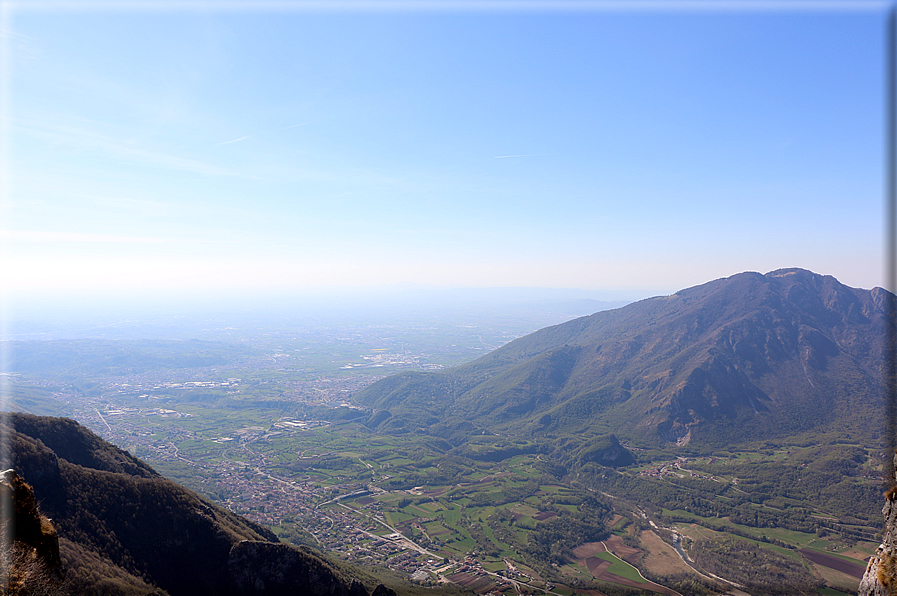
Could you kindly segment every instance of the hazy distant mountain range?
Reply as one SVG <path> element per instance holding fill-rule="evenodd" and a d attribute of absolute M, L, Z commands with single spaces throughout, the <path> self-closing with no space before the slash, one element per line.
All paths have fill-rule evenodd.
<path fill-rule="evenodd" d="M 833 428 L 873 438 L 881 431 L 883 342 L 886 329 L 885 301 L 893 296 L 879 287 L 871 290 L 849 288 L 834 278 L 800 269 L 783 269 L 764 274 L 744 273 L 549 327 L 516 340 L 466 365 L 435 372 L 406 372 L 381 380 L 356 395 L 357 402 L 374 410 L 367 424 L 382 431 L 427 433 L 456 438 L 466 433 L 498 432 L 546 438 L 610 433 L 648 444 L 711 446 L 744 439 L 769 439 L 814 429 Z"/>

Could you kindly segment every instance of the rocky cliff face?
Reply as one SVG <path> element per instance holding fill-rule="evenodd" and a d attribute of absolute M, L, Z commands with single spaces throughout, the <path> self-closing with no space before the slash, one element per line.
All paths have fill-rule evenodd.
<path fill-rule="evenodd" d="M 885 495 L 885 503 L 882 511 L 885 519 L 885 530 L 883 534 L 882 542 L 868 565 L 859 587 L 858 596 L 897 596 L 897 486 L 889 489 Z M 895 469 L 897 469 L 897 453 L 895 453 Z"/>
<path fill-rule="evenodd" d="M 33 490 L 13 469 L 0 473 L 0 554 L 0 594 L 63 594 L 63 570 L 61 562 L 57 532 L 48 518 L 40 513 Z"/>

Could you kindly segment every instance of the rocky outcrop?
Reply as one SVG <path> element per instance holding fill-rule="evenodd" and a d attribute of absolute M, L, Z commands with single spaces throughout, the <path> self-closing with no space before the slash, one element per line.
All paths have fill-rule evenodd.
<path fill-rule="evenodd" d="M 12 469 L 0 473 L 0 559 L 0 594 L 63 594 L 64 571 L 61 562 L 57 532 L 49 519 L 40 513 L 33 489 Z"/>
<path fill-rule="evenodd" d="M 882 511 L 885 519 L 885 527 L 881 544 L 874 555 L 870 560 L 859 586 L 858 596 L 897 596 L 897 485 L 888 490 L 885 494 L 885 503 Z M 897 468 L 897 454 L 895 454 L 895 468 Z"/>
<path fill-rule="evenodd" d="M 73 421 L 12 413 L 0 415 L 0 431 L 8 441 L 8 448 L 0 453 L 0 465 L 18 470 L 0 474 L 0 494 L 3 498 L 6 540 L 0 570 L 9 568 L 8 561 L 22 561 L 11 567 L 29 572 L 10 575 L 9 590 L 3 577 L 0 596 L 11 594 L 62 594 L 57 590 L 17 590 L 19 577 L 39 579 L 48 587 L 61 578 L 60 556 L 68 571 L 64 586 L 71 594 L 205 596 L 267 596 L 286 595 L 369 596 L 365 586 L 352 579 L 353 570 L 333 566 L 318 553 L 281 543 L 273 532 L 218 506 L 160 476 L 147 465 L 106 442 Z M 54 524 L 37 512 L 35 498 L 40 500 L 43 513 L 53 518 Z M 58 529 L 62 544 L 61 551 L 54 526 Z M 395 596 L 382 590 L 378 596 Z"/>

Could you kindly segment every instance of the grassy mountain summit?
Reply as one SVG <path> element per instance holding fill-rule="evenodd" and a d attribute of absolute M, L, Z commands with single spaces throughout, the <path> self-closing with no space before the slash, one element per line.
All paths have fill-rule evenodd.
<path fill-rule="evenodd" d="M 356 395 L 357 402 L 374 409 L 369 425 L 393 432 L 422 432 L 454 438 L 484 431 L 551 438 L 572 434 L 596 435 L 610 432 L 645 443 L 707 446 L 743 439 L 767 439 L 832 426 L 868 437 L 879 434 L 882 399 L 881 365 L 886 324 L 885 301 L 893 296 L 879 287 L 871 290 L 849 288 L 834 278 L 800 269 L 783 269 L 764 274 L 748 272 L 549 327 L 516 340 L 469 364 L 433 373 L 402 373 L 375 383 Z"/>

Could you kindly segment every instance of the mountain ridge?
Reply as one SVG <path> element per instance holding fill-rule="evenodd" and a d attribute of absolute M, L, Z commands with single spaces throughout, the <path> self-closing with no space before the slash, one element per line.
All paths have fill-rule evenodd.
<path fill-rule="evenodd" d="M 159 475 L 150 467 L 71 420 L 5 412 L 0 429 L 9 447 L 0 457 L 0 466 L 16 470 L 33 488 L 42 512 L 52 519 L 59 536 L 59 548 L 67 572 L 64 586 L 70 593 L 114 595 L 148 594 L 247 596 L 265 596 L 300 593 L 334 596 L 367 596 L 368 592 L 360 582 L 343 574 L 313 552 L 280 542 L 274 533 L 211 502 Z M 395 593 L 384 587 L 384 596 Z"/>
<path fill-rule="evenodd" d="M 730 431 L 750 431 L 759 437 L 772 437 L 825 425 L 823 413 L 850 418 L 853 428 L 873 424 L 873 413 L 880 412 L 880 369 L 885 331 L 885 301 L 894 297 L 883 289 L 863 290 L 845 286 L 834 278 L 800 269 L 781 269 L 765 274 L 747 272 L 548 327 L 513 341 L 471 363 L 437 372 L 399 374 L 371 385 L 354 396 L 357 402 L 374 410 L 369 424 L 383 431 L 439 433 L 447 418 L 497 432 L 514 431 L 536 436 L 556 436 L 569 432 L 615 433 L 659 444 L 687 445 L 696 432 L 702 443 L 717 442 Z"/>

